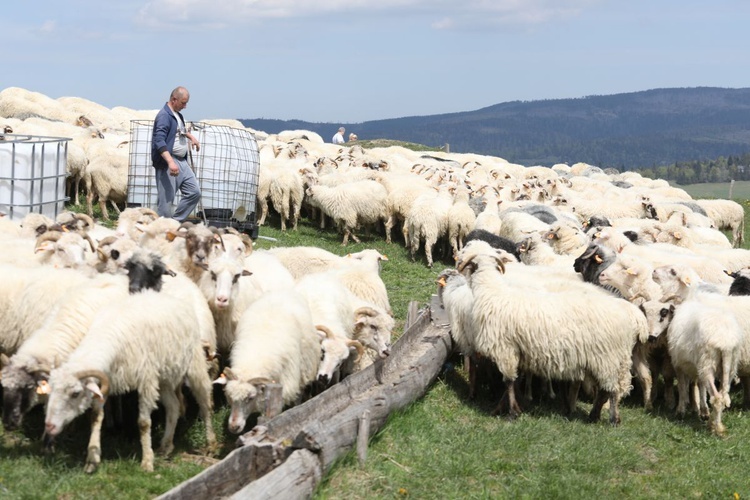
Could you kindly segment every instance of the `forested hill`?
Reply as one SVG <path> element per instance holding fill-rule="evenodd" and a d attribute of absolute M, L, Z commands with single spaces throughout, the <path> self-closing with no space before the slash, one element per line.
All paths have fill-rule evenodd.
<path fill-rule="evenodd" d="M 436 115 L 407 117 L 347 124 L 313 123 L 296 120 L 240 119 L 246 126 L 269 133 L 300 129 L 315 131 L 328 141 L 340 124 L 361 139 L 392 139 L 440 147 L 448 142 L 451 152 L 469 152 L 498 156 L 523 165 L 552 165 L 556 163 L 572 163 L 580 161 L 603 167 L 615 167 L 621 170 L 672 164 L 678 161 L 711 159 L 750 152 L 750 88 L 734 89 L 702 87 L 661 89 L 604 96 L 590 96 L 581 98 L 502 103 L 474 111 Z"/>

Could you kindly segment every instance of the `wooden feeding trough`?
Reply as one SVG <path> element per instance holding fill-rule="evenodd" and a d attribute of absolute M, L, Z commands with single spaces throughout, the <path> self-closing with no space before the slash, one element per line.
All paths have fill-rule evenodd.
<path fill-rule="evenodd" d="M 383 426 L 391 412 L 405 407 L 422 396 L 440 372 L 452 349 L 447 317 L 437 296 L 433 295 L 430 306 L 417 311 L 416 303 L 410 304 L 410 320 L 405 332 L 392 347 L 390 356 L 347 378 L 317 396 L 270 419 L 264 420 L 238 439 L 238 447 L 221 461 L 162 495 L 159 499 L 272 498 L 309 498 L 315 487 L 337 458 L 356 447 L 360 463 L 366 461 L 368 438 Z"/>

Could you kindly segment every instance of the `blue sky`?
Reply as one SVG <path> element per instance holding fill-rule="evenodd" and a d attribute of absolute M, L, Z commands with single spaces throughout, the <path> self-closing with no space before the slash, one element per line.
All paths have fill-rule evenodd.
<path fill-rule="evenodd" d="M 125 0 L 36 0 L 3 4 L 0 26 L 4 42 L 0 89 L 16 85 L 54 98 L 77 95 L 108 107 L 125 106 L 136 109 L 155 109 L 164 104 L 173 86 L 184 85 L 192 92 L 186 115 L 191 120 L 215 118 L 274 118 L 336 123 L 469 111 L 503 102 L 604 95 L 667 87 L 717 86 L 731 88 L 750 87 L 750 3 L 745 0 L 464 0 Z"/>

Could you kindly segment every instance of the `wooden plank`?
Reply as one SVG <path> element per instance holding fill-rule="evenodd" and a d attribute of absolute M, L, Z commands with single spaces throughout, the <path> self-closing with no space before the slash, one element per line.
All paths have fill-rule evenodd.
<path fill-rule="evenodd" d="M 311 497 L 315 487 L 319 482 L 322 476 L 318 459 L 313 453 L 307 450 L 297 450 L 281 465 L 261 478 L 249 484 L 231 496 L 231 500 L 286 499 L 306 499 Z"/>

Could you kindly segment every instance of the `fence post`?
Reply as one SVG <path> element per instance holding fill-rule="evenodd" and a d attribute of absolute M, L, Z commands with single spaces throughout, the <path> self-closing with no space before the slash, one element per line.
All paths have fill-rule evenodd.
<path fill-rule="evenodd" d="M 730 182 L 729 192 L 728 197 L 729 200 L 732 200 L 733 190 L 734 185 L 735 181 L 733 178 Z"/>

